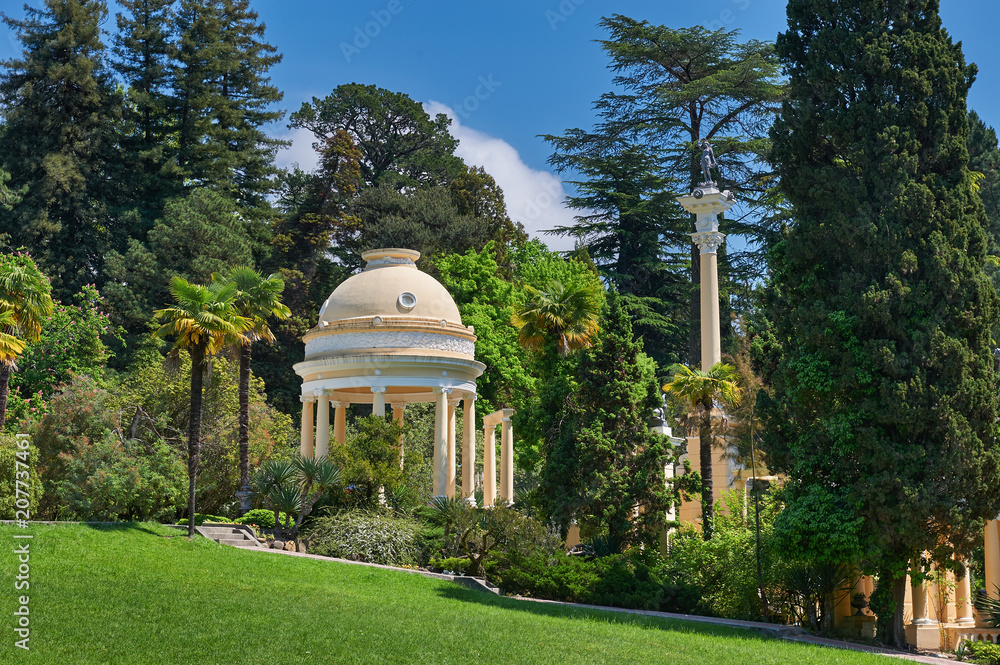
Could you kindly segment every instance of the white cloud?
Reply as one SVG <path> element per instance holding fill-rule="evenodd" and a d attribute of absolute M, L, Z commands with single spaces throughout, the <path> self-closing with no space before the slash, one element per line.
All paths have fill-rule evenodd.
<path fill-rule="evenodd" d="M 507 142 L 462 125 L 459 121 L 453 109 L 439 102 L 432 101 L 424 104 L 424 108 L 432 116 L 444 112 L 452 121 L 450 132 L 460 141 L 455 153 L 468 164 L 483 167 L 496 181 L 503 191 L 509 215 L 514 220 L 523 224 L 531 237 L 540 239 L 553 250 L 563 251 L 573 248 L 573 238 L 543 234 L 541 230 L 572 225 L 575 213 L 563 205 L 566 194 L 561 179 L 547 171 L 532 169 L 522 161 L 516 149 Z"/>
<path fill-rule="evenodd" d="M 503 191 L 509 215 L 514 220 L 523 224 L 530 236 L 542 240 L 553 250 L 561 251 L 573 249 L 573 238 L 543 234 L 541 230 L 573 225 L 575 213 L 563 205 L 566 194 L 561 179 L 548 171 L 532 169 L 522 161 L 516 149 L 505 141 L 462 125 L 451 108 L 438 102 L 432 101 L 424 105 L 426 111 L 432 116 L 442 112 L 452 119 L 451 133 L 460 141 L 455 153 L 468 164 L 483 167 L 496 181 Z M 308 129 L 295 129 L 279 137 L 293 142 L 291 146 L 279 151 L 276 162 L 281 168 L 288 168 L 294 163 L 307 172 L 317 167 L 317 156 L 312 147 L 314 136 Z"/>
<path fill-rule="evenodd" d="M 291 146 L 280 149 L 276 156 L 276 162 L 279 167 L 287 169 L 296 164 L 304 171 L 309 172 L 315 169 L 318 165 L 317 153 L 312 146 L 316 139 L 310 130 L 303 128 L 297 128 L 281 134 L 278 138 L 292 141 Z"/>

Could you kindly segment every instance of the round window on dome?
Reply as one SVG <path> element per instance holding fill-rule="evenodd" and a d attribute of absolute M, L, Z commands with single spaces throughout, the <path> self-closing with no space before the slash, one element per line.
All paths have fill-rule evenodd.
<path fill-rule="evenodd" d="M 398 306 L 405 311 L 409 311 L 413 309 L 417 302 L 416 296 L 410 292 L 402 292 L 399 296 L 397 302 Z"/>

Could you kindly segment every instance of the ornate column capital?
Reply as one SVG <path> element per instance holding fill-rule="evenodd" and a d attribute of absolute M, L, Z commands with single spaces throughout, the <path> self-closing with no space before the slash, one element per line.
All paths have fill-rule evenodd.
<path fill-rule="evenodd" d="M 316 396 L 314 395 L 302 394 L 304 395 L 300 395 L 300 402 L 305 403 L 311 403 L 316 401 Z"/>
<path fill-rule="evenodd" d="M 462 399 L 467 401 L 474 402 L 478 400 L 478 394 L 471 392 L 466 392 L 462 394 Z"/>
<path fill-rule="evenodd" d="M 387 386 L 371 386 L 370 389 L 372 393 L 386 393 L 387 388 L 385 387 Z"/>
<path fill-rule="evenodd" d="M 350 404 L 350 402 L 342 401 L 333 401 L 329 403 L 333 407 L 338 409 L 341 408 L 347 408 Z"/>
<path fill-rule="evenodd" d="M 693 242 L 699 247 L 701 254 L 715 254 L 720 246 L 724 243 L 725 234 L 715 231 L 702 232 L 691 234 Z"/>
<path fill-rule="evenodd" d="M 435 394 L 442 394 L 442 393 L 450 395 L 453 389 L 449 387 L 436 387 L 432 389 Z"/>
<path fill-rule="evenodd" d="M 405 409 L 405 407 L 407 403 L 405 402 L 390 402 L 389 404 L 391 408 L 395 410 L 398 409 Z"/>

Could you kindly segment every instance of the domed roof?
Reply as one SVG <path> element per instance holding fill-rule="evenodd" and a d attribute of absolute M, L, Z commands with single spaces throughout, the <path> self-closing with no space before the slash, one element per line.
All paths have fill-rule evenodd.
<path fill-rule="evenodd" d="M 430 319 L 462 325 L 459 310 L 446 288 L 431 276 L 417 269 L 415 262 L 420 256 L 419 252 L 406 249 L 389 248 L 372 250 L 361 255 L 368 262 L 364 270 L 341 283 L 326 300 L 320 311 L 319 325 L 356 318 L 399 317 Z"/>

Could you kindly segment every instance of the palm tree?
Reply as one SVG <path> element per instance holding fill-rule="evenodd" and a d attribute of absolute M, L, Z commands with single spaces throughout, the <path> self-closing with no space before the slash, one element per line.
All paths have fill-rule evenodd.
<path fill-rule="evenodd" d="M 159 338 L 175 338 L 171 354 L 186 350 L 190 355 L 192 364 L 190 385 L 191 389 L 188 439 L 189 503 L 189 537 L 193 539 L 195 523 L 196 507 L 195 493 L 200 451 L 203 379 L 208 358 L 233 342 L 251 325 L 249 320 L 237 314 L 233 305 L 236 289 L 232 284 L 205 286 L 190 283 L 178 275 L 171 279 L 170 292 L 176 304 L 154 312 L 154 319 L 165 322 L 153 335 Z"/>
<path fill-rule="evenodd" d="M 19 253 L 0 257 L 0 357 L 0 429 L 5 424 L 10 377 L 16 366 L 16 361 L 28 343 L 38 341 L 42 326 L 42 320 L 52 314 L 54 308 L 49 281 L 27 254 Z"/>
<path fill-rule="evenodd" d="M 250 321 L 250 326 L 239 336 L 239 355 L 240 367 L 238 392 L 239 404 L 239 432 L 238 439 L 239 451 L 240 487 L 248 486 L 249 480 L 249 392 L 252 346 L 254 342 L 262 340 L 272 343 L 276 340 L 268 324 L 268 318 L 287 319 L 291 314 L 290 309 L 279 300 L 285 285 L 279 274 L 275 273 L 265 278 L 254 269 L 246 266 L 238 266 L 223 274 L 213 273 L 212 278 L 217 283 L 234 285 L 237 291 L 233 302 L 238 314 Z"/>
<path fill-rule="evenodd" d="M 741 390 L 737 383 L 737 370 L 731 365 L 718 362 L 707 372 L 678 364 L 670 368 L 675 378 L 663 387 L 664 391 L 688 401 L 699 414 L 700 470 L 702 481 L 702 513 L 703 535 L 706 540 L 711 539 L 714 514 L 713 509 L 712 452 L 713 437 L 712 432 L 712 410 L 715 402 L 719 401 L 729 406 L 735 406 L 741 398 Z"/>
<path fill-rule="evenodd" d="M 512 322 L 519 330 L 519 339 L 524 346 L 530 349 L 542 349 L 549 340 L 556 339 L 560 354 L 564 356 L 573 350 L 589 346 L 599 330 L 599 322 L 602 305 L 602 295 L 600 283 L 580 280 L 565 286 L 560 280 L 552 279 L 540 288 L 524 285 L 528 298 L 512 318 Z"/>

